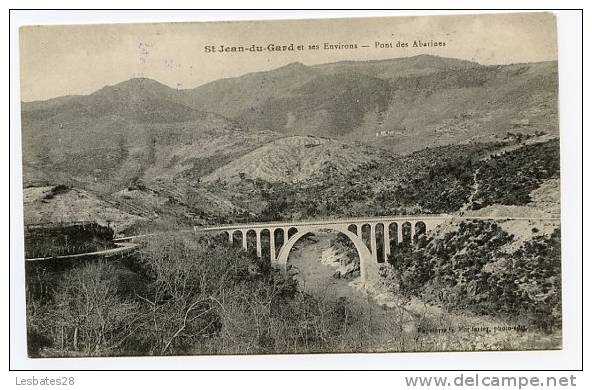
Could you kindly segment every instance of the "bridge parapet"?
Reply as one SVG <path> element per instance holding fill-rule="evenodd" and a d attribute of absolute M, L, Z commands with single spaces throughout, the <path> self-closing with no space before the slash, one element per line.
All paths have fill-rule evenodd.
<path fill-rule="evenodd" d="M 238 230 L 247 229 L 251 230 L 260 229 L 279 228 L 305 226 L 313 226 L 336 225 L 345 224 L 349 225 L 356 224 L 362 224 L 393 223 L 403 223 L 409 221 L 420 221 L 431 220 L 438 221 L 455 218 L 453 216 L 444 214 L 429 214 L 425 215 L 411 215 L 389 216 L 367 217 L 344 218 L 338 219 L 315 220 L 293 221 L 281 221 L 259 222 L 200 227 L 196 225 L 195 229 L 203 231 L 217 231 Z"/>

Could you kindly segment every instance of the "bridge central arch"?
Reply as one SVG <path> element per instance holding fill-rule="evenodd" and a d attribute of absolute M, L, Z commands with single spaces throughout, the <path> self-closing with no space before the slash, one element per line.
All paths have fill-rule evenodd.
<path fill-rule="evenodd" d="M 345 235 L 352 241 L 357 251 L 360 262 L 360 276 L 362 281 L 369 282 L 378 280 L 378 266 L 371 253 L 363 240 L 348 229 L 348 225 L 333 225 L 329 226 L 302 227 L 298 229 L 297 233 L 291 236 L 285 244 L 281 247 L 276 261 L 282 271 L 286 272 L 288 259 L 290 253 L 293 247 L 298 240 L 308 234 L 312 234 L 317 233 L 323 230 L 331 230 Z"/>

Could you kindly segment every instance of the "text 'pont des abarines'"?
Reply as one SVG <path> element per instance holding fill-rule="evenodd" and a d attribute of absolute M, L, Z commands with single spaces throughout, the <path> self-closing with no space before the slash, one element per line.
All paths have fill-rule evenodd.
<path fill-rule="evenodd" d="M 292 43 L 284 44 L 270 43 L 265 45 L 259 44 L 237 45 L 227 45 L 223 44 L 213 45 L 204 45 L 204 53 L 253 53 L 276 52 L 308 51 L 325 50 L 346 50 L 369 49 L 394 49 L 417 48 L 429 48 L 446 47 L 448 42 L 429 39 L 430 40 L 422 40 L 418 39 L 411 41 L 403 41 L 399 40 L 391 41 L 376 41 L 371 44 L 349 43 L 333 43 L 329 42 L 305 44 L 299 43 Z"/>

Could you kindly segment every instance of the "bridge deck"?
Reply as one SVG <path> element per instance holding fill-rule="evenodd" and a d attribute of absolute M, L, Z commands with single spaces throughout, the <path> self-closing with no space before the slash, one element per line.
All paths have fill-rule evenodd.
<path fill-rule="evenodd" d="M 561 217 L 513 217 L 505 216 L 491 217 L 465 216 L 442 214 L 430 214 L 426 215 L 408 215 L 348 218 L 319 220 L 283 221 L 258 222 L 209 226 L 196 226 L 191 230 L 181 230 L 177 231 L 186 233 L 197 232 L 209 232 L 248 229 L 281 228 L 303 226 L 323 226 L 334 224 L 353 224 L 358 223 L 389 222 L 425 221 L 434 220 L 438 221 L 449 220 L 494 220 L 498 221 L 515 220 L 520 220 L 531 221 L 540 220 L 559 221 Z M 151 233 L 132 236 L 115 238 L 114 242 L 124 242 L 139 238 L 147 237 L 160 234 L 162 233 Z"/>
<path fill-rule="evenodd" d="M 425 215 L 408 215 L 346 218 L 319 220 L 283 221 L 259 222 L 210 226 L 194 226 L 195 231 L 215 231 L 234 230 L 258 228 L 279 228 L 305 226 L 315 226 L 372 223 L 424 221 L 437 220 L 437 221 L 452 220 L 497 220 L 501 221 L 508 220 L 560 220 L 559 217 L 530 218 L 528 217 L 508 217 L 510 216 L 494 217 L 463 216 L 443 214 L 429 214 Z"/>

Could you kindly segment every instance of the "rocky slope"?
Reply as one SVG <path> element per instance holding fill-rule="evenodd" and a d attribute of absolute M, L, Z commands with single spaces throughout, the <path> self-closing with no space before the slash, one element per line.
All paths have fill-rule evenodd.
<path fill-rule="evenodd" d="M 111 227 L 116 234 L 145 219 L 136 214 L 123 211 L 116 204 L 101 199 L 87 191 L 62 187 L 33 187 L 24 189 L 24 221 L 25 225 L 56 223 L 96 222 L 101 225 Z"/>
<path fill-rule="evenodd" d="M 332 169 L 342 173 L 347 173 L 366 163 L 377 161 L 382 158 L 389 158 L 388 154 L 380 150 L 367 147 L 363 145 L 355 145 L 341 142 L 331 139 L 307 136 L 295 136 L 283 138 L 269 143 L 217 169 L 203 179 L 206 183 L 218 180 L 233 182 L 240 181 L 240 178 L 258 179 L 271 183 L 279 182 L 292 183 L 300 182 L 322 176 L 325 171 Z"/>

